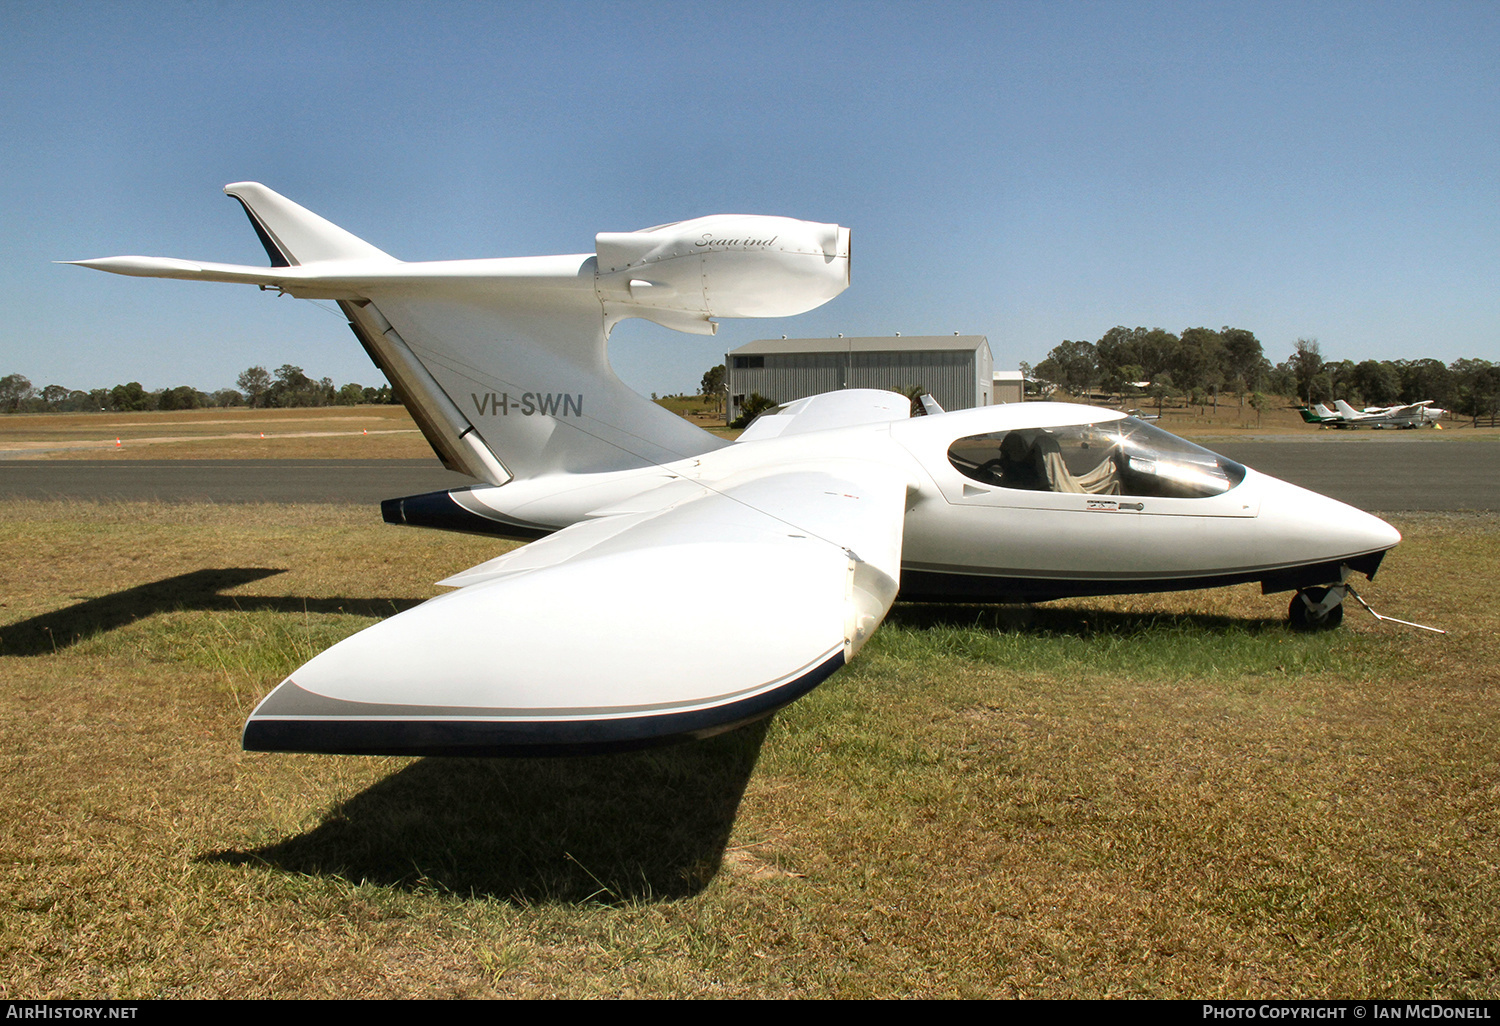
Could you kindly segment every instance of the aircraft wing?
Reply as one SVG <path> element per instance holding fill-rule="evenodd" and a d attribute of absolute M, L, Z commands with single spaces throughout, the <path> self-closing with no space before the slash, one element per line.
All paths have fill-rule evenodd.
<path fill-rule="evenodd" d="M 807 692 L 849 660 L 887 613 L 898 588 L 907 483 L 905 471 L 867 460 L 821 460 L 787 465 L 706 486 L 677 480 L 637 500 L 626 510 L 595 517 L 448 580 L 460 589 L 387 619 L 316 656 L 275 689 L 248 718 L 243 741 L 248 750 L 420 755 L 543 754 L 633 747 L 678 738 L 707 736 L 765 715 Z"/>

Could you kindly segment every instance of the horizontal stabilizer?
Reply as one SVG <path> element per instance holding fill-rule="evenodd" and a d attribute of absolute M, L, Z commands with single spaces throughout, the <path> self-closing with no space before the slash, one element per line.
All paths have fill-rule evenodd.
<path fill-rule="evenodd" d="M 315 267 L 261 267 L 138 255 L 127 255 L 58 262 L 127 276 L 247 284 L 283 291 L 301 298 L 359 299 L 368 292 L 371 285 L 426 280 L 409 273 L 403 276 L 399 270 L 413 266 L 389 259 L 374 262 L 362 260 L 320 264 Z"/>

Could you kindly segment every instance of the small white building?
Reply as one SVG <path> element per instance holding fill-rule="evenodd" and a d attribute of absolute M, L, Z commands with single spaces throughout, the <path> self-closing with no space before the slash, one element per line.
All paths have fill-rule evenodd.
<path fill-rule="evenodd" d="M 992 392 L 993 402 L 997 404 L 1019 402 L 1024 401 L 1024 389 L 1025 385 L 1024 374 L 1019 370 L 1014 371 L 995 371 L 993 375 Z"/>

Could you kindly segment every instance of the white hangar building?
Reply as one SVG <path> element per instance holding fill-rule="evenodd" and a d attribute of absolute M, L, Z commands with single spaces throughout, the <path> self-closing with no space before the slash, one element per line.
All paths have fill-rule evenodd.
<path fill-rule="evenodd" d="M 905 392 L 914 387 L 932 395 L 946 411 L 992 405 L 993 357 L 986 337 L 975 335 L 931 336 L 899 336 L 757 340 L 727 353 L 725 362 L 729 400 L 726 405 L 726 423 L 739 418 L 745 398 L 756 393 L 782 404 L 821 393 L 848 388 L 874 388 Z"/>

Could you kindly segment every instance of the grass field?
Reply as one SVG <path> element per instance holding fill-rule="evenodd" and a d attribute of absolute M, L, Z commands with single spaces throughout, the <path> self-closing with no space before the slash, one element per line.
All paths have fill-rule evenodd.
<path fill-rule="evenodd" d="M 1281 626 L 1286 598 L 1244 589 L 1027 607 L 939 608 L 900 604 L 853 665 L 766 722 L 705 742 L 629 755 L 555 760 L 413 760 L 246 754 L 237 745 L 243 716 L 288 670 L 334 640 L 435 593 L 431 581 L 496 554 L 495 541 L 382 526 L 375 512 L 347 507 L 10 503 L 0 514 L 0 997 L 643 996 L 1120 996 L 1495 997 L 1500 988 L 1500 684 L 1494 656 L 1500 619 L 1488 590 L 1500 553 L 1500 517 L 1450 515 L 1393 518 L 1407 537 L 1364 593 L 1381 612 L 1449 628 L 1444 637 L 1380 625 L 1352 607 L 1341 632 L 1305 637 Z M 682 581 L 721 602 L 724 581 Z"/>
<path fill-rule="evenodd" d="M 362 406 L 272 410 L 226 409 L 85 414 L 20 414 L 0 417 L 0 450 L 19 454 L 24 459 L 304 459 L 433 458 L 432 451 L 403 406 Z"/>
<path fill-rule="evenodd" d="M 24 459 L 303 459 L 436 458 L 404 408 L 398 405 L 275 410 L 221 409 L 162 412 L 78 414 L 25 414 L 0 416 L 0 450 Z M 1335 431 L 1306 426 L 1293 409 L 1267 409 L 1258 422 L 1253 410 L 1238 411 L 1226 401 L 1219 412 L 1201 408 L 1166 410 L 1161 423 L 1170 431 L 1191 439 L 1206 440 L 1259 436 L 1337 439 L 1410 438 L 1411 431 Z M 701 398 L 661 399 L 662 406 L 721 437 L 737 437 L 739 433 L 722 427 L 722 418 L 705 412 L 707 405 Z M 1500 429 L 1450 426 L 1443 432 L 1423 431 L 1423 438 L 1463 439 L 1500 437 Z"/>
<path fill-rule="evenodd" d="M 212 409 L 118 413 L 0 415 L 0 451 L 22 459 L 436 459 L 408 412 L 402 406 L 362 406 L 266 410 Z M 686 401 L 664 400 L 663 405 L 715 434 L 738 436 L 722 427 L 722 419 L 698 413 L 699 406 Z"/>

